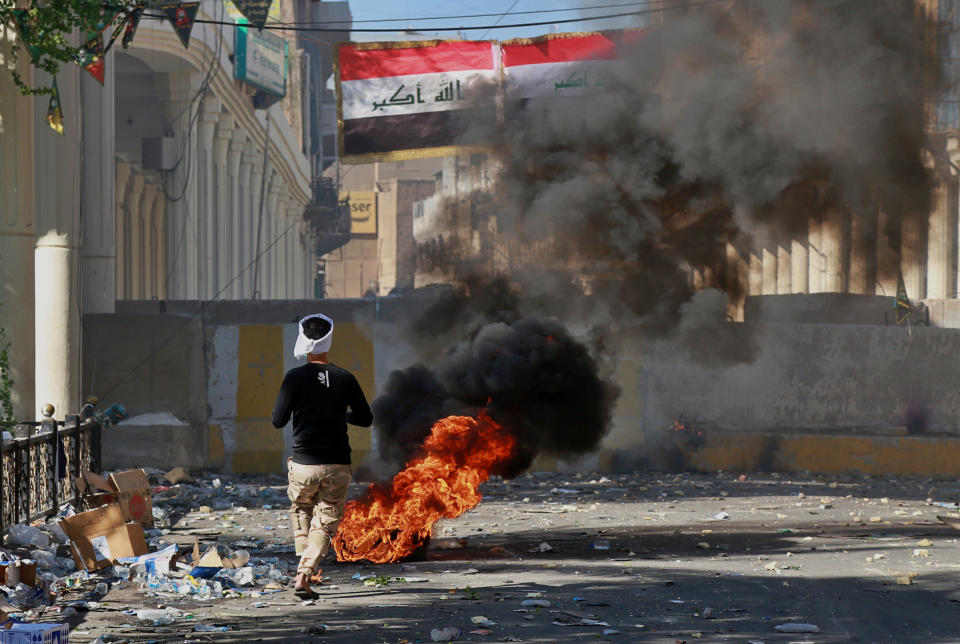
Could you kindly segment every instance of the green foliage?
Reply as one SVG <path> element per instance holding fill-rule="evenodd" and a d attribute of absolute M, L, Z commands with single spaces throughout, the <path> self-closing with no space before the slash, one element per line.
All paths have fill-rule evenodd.
<path fill-rule="evenodd" d="M 13 426 L 16 422 L 13 409 L 12 394 L 14 382 L 10 374 L 9 355 L 9 343 L 6 337 L 5 329 L 0 326 L 0 424 L 7 427 Z"/>
<path fill-rule="evenodd" d="M 113 0 L 109 6 L 101 0 L 49 0 L 31 3 L 24 16 L 18 12 L 27 5 L 23 0 L 0 0 L 0 22 L 19 33 L 18 47 L 12 47 L 14 61 L 21 55 L 29 56 L 34 66 L 54 76 L 64 63 L 74 63 L 84 58 L 83 46 L 88 32 L 95 32 L 103 29 L 113 16 L 131 11 L 137 5 L 137 0 Z M 25 81 L 14 67 L 11 74 L 23 95 L 51 93 L 50 87 L 34 88 Z M 104 36 L 109 37 L 110 29 Z"/>

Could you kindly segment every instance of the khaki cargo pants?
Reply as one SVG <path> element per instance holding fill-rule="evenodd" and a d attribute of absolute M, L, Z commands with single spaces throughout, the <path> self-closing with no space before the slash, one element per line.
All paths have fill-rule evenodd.
<path fill-rule="evenodd" d="M 319 562 L 327 552 L 343 515 L 343 509 L 351 478 L 351 469 L 349 465 L 332 464 L 318 465 L 307 465 L 295 463 L 291 458 L 287 460 L 288 472 L 288 495 L 291 501 L 290 516 L 294 536 L 296 553 L 301 556 L 297 572 L 311 576 L 317 570 Z"/>

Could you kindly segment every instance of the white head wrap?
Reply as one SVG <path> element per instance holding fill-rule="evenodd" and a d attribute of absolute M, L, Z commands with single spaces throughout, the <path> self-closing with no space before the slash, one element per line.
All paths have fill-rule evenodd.
<path fill-rule="evenodd" d="M 309 353 L 318 354 L 327 352 L 331 345 L 334 322 L 328 317 L 321 314 L 312 314 L 300 320 L 298 327 L 299 331 L 294 350 L 294 357 L 298 359 L 304 359 Z M 326 321 L 330 326 L 330 331 L 324 336 L 318 340 L 309 339 L 304 334 L 303 326 L 305 322 L 313 318 L 318 318 Z"/>

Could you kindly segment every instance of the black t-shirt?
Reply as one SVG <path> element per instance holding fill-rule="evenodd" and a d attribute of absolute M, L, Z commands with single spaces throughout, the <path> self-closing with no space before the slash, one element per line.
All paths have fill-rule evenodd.
<path fill-rule="evenodd" d="M 273 410 L 272 421 L 275 427 L 282 429 L 293 415 L 293 460 L 298 463 L 310 465 L 323 464 L 350 464 L 350 451 L 346 423 L 368 428 L 372 423 L 372 413 L 359 384 L 351 373 L 333 364 L 308 363 L 288 371 L 285 376 Z"/>

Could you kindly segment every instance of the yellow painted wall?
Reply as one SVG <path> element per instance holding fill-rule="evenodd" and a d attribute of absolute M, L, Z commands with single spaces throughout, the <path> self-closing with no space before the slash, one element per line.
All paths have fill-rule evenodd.
<path fill-rule="evenodd" d="M 917 436 L 792 435 L 783 436 L 756 434 L 716 436 L 702 449 L 691 455 L 691 463 L 699 469 L 800 471 L 807 470 L 818 473 L 860 472 L 873 475 L 891 474 L 948 477 L 960 477 L 960 439 Z"/>
<path fill-rule="evenodd" d="M 238 326 L 236 416 L 229 429 L 219 425 L 210 425 L 210 451 L 222 462 L 228 462 L 234 473 L 278 473 L 283 471 L 284 440 L 282 431 L 273 427 L 271 420 L 273 406 L 285 372 L 283 349 L 284 325 L 271 324 L 267 325 L 242 325 Z M 374 351 L 371 327 L 350 322 L 336 323 L 330 361 L 354 373 L 369 402 L 375 397 Z M 360 464 L 371 450 L 371 429 L 350 427 L 349 432 L 353 464 Z"/>
<path fill-rule="evenodd" d="M 272 410 L 284 373 L 282 325 L 240 325 L 238 339 L 237 413 L 233 439 L 232 470 L 239 473 L 259 473 L 278 472 L 282 470 L 284 444 L 282 432 L 273 427 L 271 420 Z"/>
<path fill-rule="evenodd" d="M 368 401 L 371 402 L 375 396 L 374 351 L 371 327 L 351 322 L 335 323 L 334 337 L 328 357 L 331 362 L 353 373 L 361 387 Z M 348 425 L 349 440 L 352 450 L 352 461 L 355 466 L 363 461 L 372 445 L 370 428 L 359 428 Z"/>

